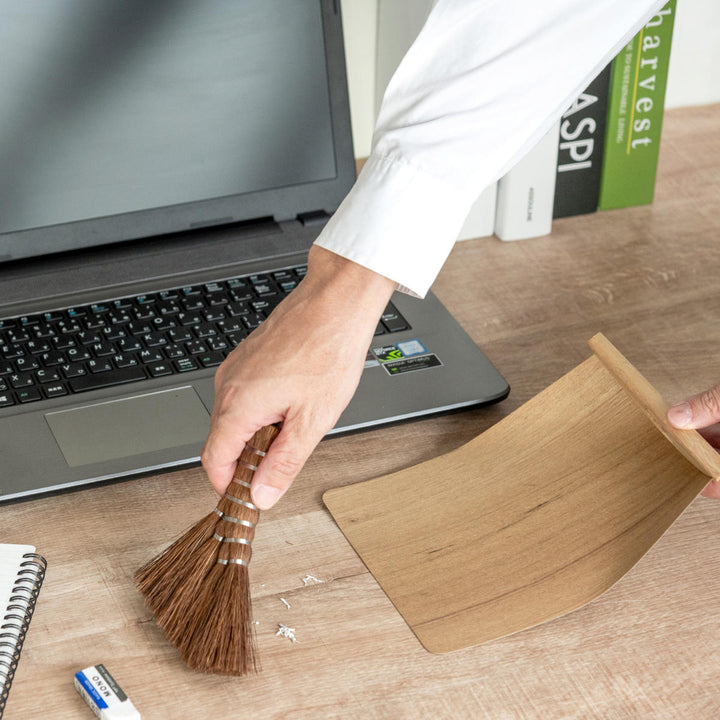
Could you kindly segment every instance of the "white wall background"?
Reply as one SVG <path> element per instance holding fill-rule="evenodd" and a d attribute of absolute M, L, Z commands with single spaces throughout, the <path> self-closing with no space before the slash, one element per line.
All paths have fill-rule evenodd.
<path fill-rule="evenodd" d="M 391 67 L 397 64 L 419 29 L 432 0 L 342 0 L 343 22 L 345 37 L 352 124 L 356 157 L 368 156 L 377 107 L 377 99 L 389 78 Z M 720 102 L 720 0 L 678 0 L 665 107 L 689 106 Z"/>

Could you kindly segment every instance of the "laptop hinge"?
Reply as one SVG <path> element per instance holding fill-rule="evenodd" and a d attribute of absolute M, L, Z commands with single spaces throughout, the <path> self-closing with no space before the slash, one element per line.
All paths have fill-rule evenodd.
<path fill-rule="evenodd" d="M 297 219 L 301 222 L 303 226 L 311 226 L 325 224 L 330 217 L 328 213 L 322 210 L 306 212 L 297 214 Z"/>

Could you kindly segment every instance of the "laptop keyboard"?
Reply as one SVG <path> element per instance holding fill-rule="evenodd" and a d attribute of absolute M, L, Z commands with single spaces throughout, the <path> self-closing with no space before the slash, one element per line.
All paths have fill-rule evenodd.
<path fill-rule="evenodd" d="M 300 281 L 307 271 L 305 265 L 269 273 L 249 275 L 198 285 L 178 287 L 90 304 L 0 320 L 0 408 L 63 397 L 72 394 L 217 366 L 272 310 Z M 408 323 L 390 302 L 376 328 L 375 336 L 409 329 Z"/>

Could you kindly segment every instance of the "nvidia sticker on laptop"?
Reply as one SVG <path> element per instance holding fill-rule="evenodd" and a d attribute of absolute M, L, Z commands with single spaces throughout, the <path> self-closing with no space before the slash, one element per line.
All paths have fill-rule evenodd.
<path fill-rule="evenodd" d="M 388 374 L 392 376 L 423 369 L 441 366 L 441 362 L 435 354 L 429 353 L 422 343 L 415 339 L 390 345 L 373 348 L 372 352 Z"/>

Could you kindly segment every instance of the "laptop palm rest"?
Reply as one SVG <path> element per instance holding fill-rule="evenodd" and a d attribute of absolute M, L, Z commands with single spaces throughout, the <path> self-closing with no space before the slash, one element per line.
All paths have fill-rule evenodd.
<path fill-rule="evenodd" d="M 209 413 L 193 387 L 185 386 L 46 414 L 45 418 L 69 466 L 74 467 L 158 451 L 204 441 L 209 431 Z"/>

